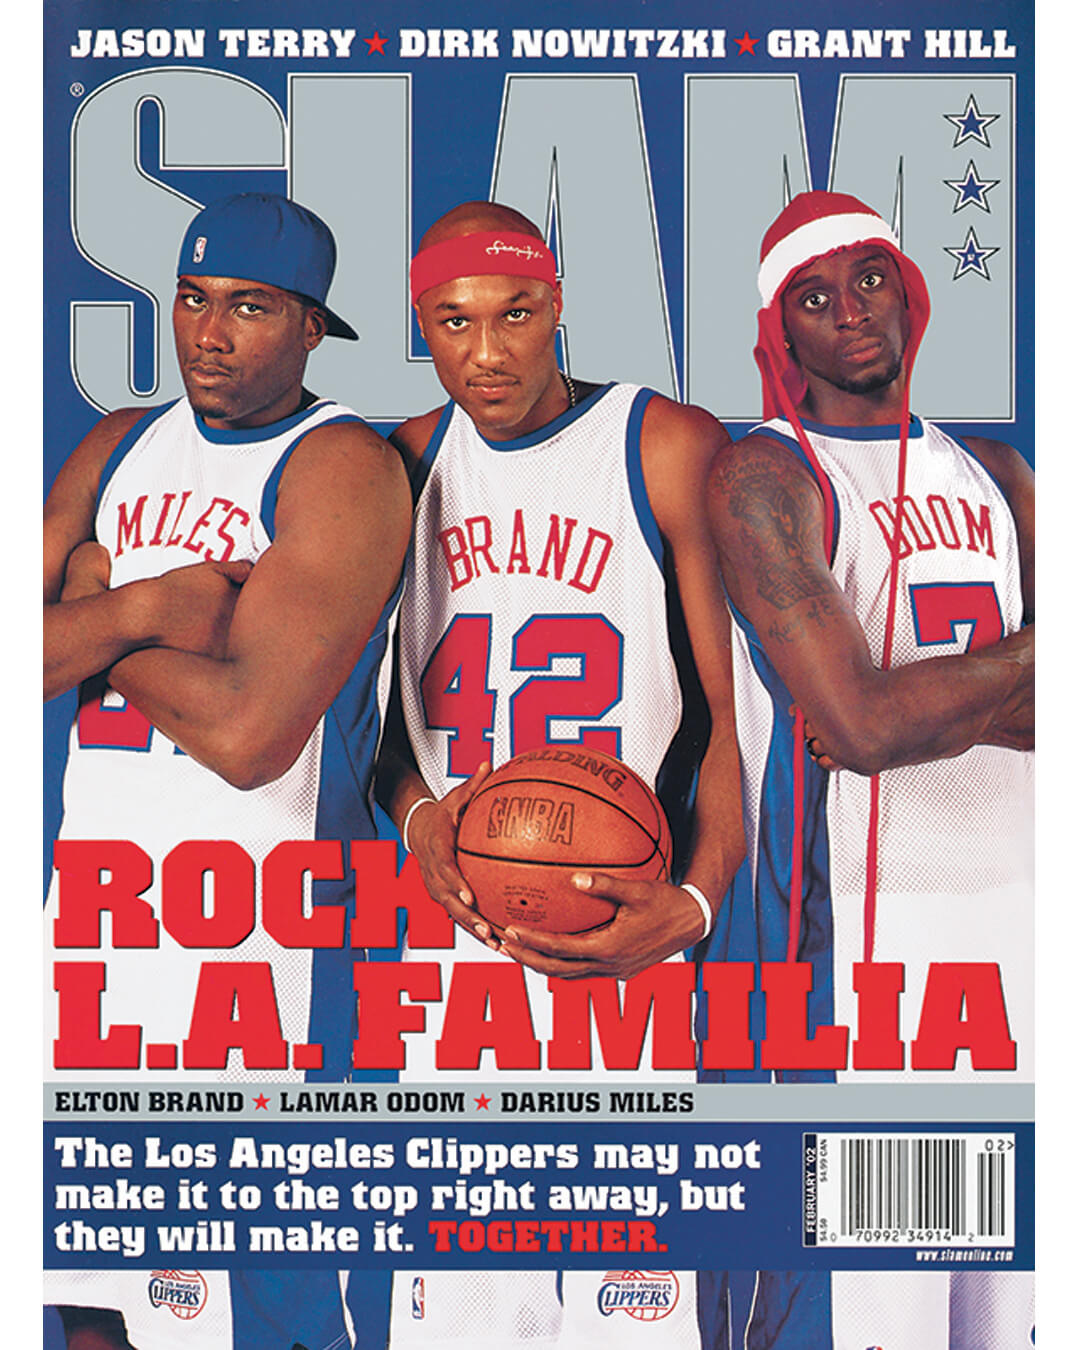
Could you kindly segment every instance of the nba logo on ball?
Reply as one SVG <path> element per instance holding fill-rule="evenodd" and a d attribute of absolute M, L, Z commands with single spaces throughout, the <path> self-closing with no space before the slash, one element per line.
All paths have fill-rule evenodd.
<path fill-rule="evenodd" d="M 475 896 L 478 912 L 497 928 L 525 924 L 538 931 L 582 933 L 612 921 L 617 907 L 611 900 L 585 894 L 572 880 L 578 869 L 592 869 L 628 880 L 668 880 L 673 846 L 669 825 L 662 806 L 649 786 L 622 761 L 592 748 L 544 747 L 519 754 L 489 775 L 470 800 L 460 822 L 457 840 L 457 864 Z"/>
<path fill-rule="evenodd" d="M 668 1271 L 613 1271 L 607 1273 L 597 1295 L 597 1305 L 601 1314 L 606 1317 L 620 1311 L 639 1321 L 650 1322 L 659 1320 L 669 1315 L 675 1308 L 679 1295 L 679 1286 L 675 1273 Z"/>
<path fill-rule="evenodd" d="M 411 1291 L 411 1307 L 413 1320 L 422 1320 L 425 1316 L 425 1293 L 423 1277 L 415 1277 L 412 1282 Z"/>
<path fill-rule="evenodd" d="M 195 239 L 193 250 L 192 262 L 196 264 L 200 263 L 204 257 L 207 240 L 205 236 L 200 236 Z"/>
<path fill-rule="evenodd" d="M 197 1316 L 206 1305 L 208 1290 L 205 1278 L 198 1272 L 158 1270 L 151 1272 L 147 1292 L 152 1307 L 164 1307 L 175 1316 L 183 1320 L 189 1320 Z"/>

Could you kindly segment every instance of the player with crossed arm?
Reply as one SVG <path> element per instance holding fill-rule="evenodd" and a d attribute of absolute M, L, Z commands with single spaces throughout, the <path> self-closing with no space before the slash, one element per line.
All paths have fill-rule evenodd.
<path fill-rule="evenodd" d="M 181 247 L 172 325 L 186 397 L 146 413 L 131 408 L 110 413 L 90 431 L 59 472 L 45 509 L 45 696 L 82 684 L 65 777 L 63 839 L 132 840 L 159 862 L 181 840 L 234 840 L 256 863 L 281 839 L 375 837 L 370 786 L 385 697 L 379 678 L 411 520 L 408 487 L 399 457 L 349 409 L 304 389 L 305 361 L 325 336 L 357 337 L 325 304 L 336 257 L 333 236 L 320 218 L 280 196 L 247 194 L 213 203 L 193 218 Z M 336 1273 L 305 1271 L 301 1289 L 282 1275 L 233 1274 L 218 1272 L 205 1273 L 197 1317 L 174 1317 L 165 1292 L 151 1298 L 148 1272 L 49 1272 L 48 1298 L 63 1305 L 70 1350 L 126 1346 L 121 1311 L 138 1350 L 227 1350 L 297 1342 L 321 1350 L 345 1334 Z M 143 1025 L 145 1043 L 176 1041 L 187 1028 L 201 960 L 270 962 L 285 1041 L 323 1045 L 323 1063 L 293 1063 L 340 1080 L 348 1073 L 353 1008 L 351 951 L 285 950 L 257 932 L 229 952 L 185 951 L 162 930 L 158 948 L 108 952 L 103 1019 Z M 225 1077 L 280 1076 L 285 1062 L 241 1067 L 234 1049 Z M 344 882 L 316 893 L 315 902 L 352 903 Z M 56 960 L 101 960 L 102 952 L 56 948 Z M 51 937 L 57 897 L 51 893 L 46 916 Z M 112 1078 L 146 1072 L 109 1067 Z M 143 897 L 158 907 L 156 884 Z"/>
<path fill-rule="evenodd" d="M 426 886 L 464 930 L 443 968 L 446 989 L 454 962 L 512 957 L 525 965 L 538 1039 L 551 1021 L 546 977 L 632 976 L 696 943 L 706 933 L 745 848 L 734 790 L 739 770 L 731 713 L 729 626 L 704 504 L 708 467 L 728 436 L 712 415 L 631 386 L 586 384 L 560 372 L 555 349 L 563 301 L 553 258 L 534 224 L 505 206 L 480 202 L 458 206 L 430 227 L 411 266 L 412 301 L 449 404 L 403 424 L 394 435 L 411 474 L 417 514 L 401 615 L 397 679 L 402 721 L 391 719 L 379 771 L 379 794 L 419 863 Z M 683 887 L 580 873 L 575 884 L 621 906 L 609 927 L 574 938 L 508 928 L 501 946 L 480 916 L 453 856 L 457 821 L 490 766 L 546 742 L 607 749 L 659 789 L 679 838 L 689 788 L 668 791 L 678 766 L 681 728 L 695 737 L 700 767 Z M 595 1298 L 601 1272 L 563 1274 L 558 1297 L 554 1272 L 396 1275 L 391 1345 L 581 1345 L 658 1333 L 652 1325 L 598 1314 Z M 663 1324 L 664 1345 L 699 1345 L 693 1272 L 679 1272 L 681 1304 Z M 407 1075 L 431 1078 L 435 1068 L 431 1045 L 409 1035 Z M 698 677 L 705 702 L 692 701 Z"/>
<path fill-rule="evenodd" d="M 1030 1077 L 1032 768 L 1034 659 L 1033 480 L 1028 466 L 1009 446 L 979 437 L 961 441 L 909 413 L 910 370 L 930 314 L 925 281 L 881 218 L 852 196 L 815 191 L 795 198 L 764 235 L 759 283 L 762 299 L 756 356 L 763 378 L 765 421 L 718 456 L 708 486 L 714 533 L 733 614 L 736 702 L 760 960 L 814 963 L 813 1023 L 856 1024 L 852 969 L 857 962 L 904 963 L 906 989 L 921 991 L 930 961 L 984 962 L 1004 988 L 1021 1074 Z M 971 1321 L 962 1280 L 954 1291 L 902 1274 L 867 1281 L 847 1273 L 833 1276 L 832 1344 L 839 1350 L 880 1342 L 901 1350 L 969 1343 L 947 1339 L 946 1325 Z M 900 1036 L 909 1044 L 917 1029 L 918 999 L 904 1005 Z M 1005 1318 L 1027 1334 L 1025 1297 L 1020 1290 Z M 893 1072 L 848 1074 L 860 1081 L 912 1072 L 898 1061 Z"/>

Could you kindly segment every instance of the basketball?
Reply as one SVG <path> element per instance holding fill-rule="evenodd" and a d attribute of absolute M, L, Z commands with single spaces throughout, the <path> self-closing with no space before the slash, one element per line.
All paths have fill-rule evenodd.
<path fill-rule="evenodd" d="M 511 924 L 554 933 L 581 933 L 604 925 L 613 918 L 617 905 L 574 888 L 570 879 L 576 870 L 594 870 L 633 880 L 668 880 L 673 846 L 668 821 L 656 796 L 641 778 L 613 756 L 586 748 L 549 746 L 519 754 L 490 775 L 468 804 L 460 822 L 457 841 L 457 865 L 475 895 L 478 911 L 499 929 Z"/>

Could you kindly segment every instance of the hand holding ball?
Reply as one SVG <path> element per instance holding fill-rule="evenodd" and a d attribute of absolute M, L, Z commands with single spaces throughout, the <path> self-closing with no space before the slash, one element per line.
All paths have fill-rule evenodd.
<path fill-rule="evenodd" d="M 600 871 L 631 880 L 668 880 L 673 850 L 669 826 L 659 801 L 643 780 L 615 757 L 584 747 L 548 747 L 520 754 L 490 775 L 468 804 L 460 822 L 457 840 L 457 865 L 475 895 L 478 912 L 500 929 L 512 925 L 557 933 L 581 933 L 609 922 L 617 909 L 613 903 L 575 888 L 570 879 L 578 871 Z"/>

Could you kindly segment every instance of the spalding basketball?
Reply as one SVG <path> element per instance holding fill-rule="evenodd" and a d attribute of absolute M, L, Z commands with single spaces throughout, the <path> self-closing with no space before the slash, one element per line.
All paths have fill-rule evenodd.
<path fill-rule="evenodd" d="M 673 846 L 668 821 L 656 796 L 641 778 L 613 756 L 587 748 L 550 746 L 520 754 L 491 774 L 468 804 L 459 826 L 456 852 L 459 867 L 475 896 L 480 913 L 500 929 L 510 925 L 560 933 L 579 933 L 601 926 L 612 919 L 617 906 L 571 885 L 574 871 L 594 870 L 633 880 L 668 880 Z"/>

